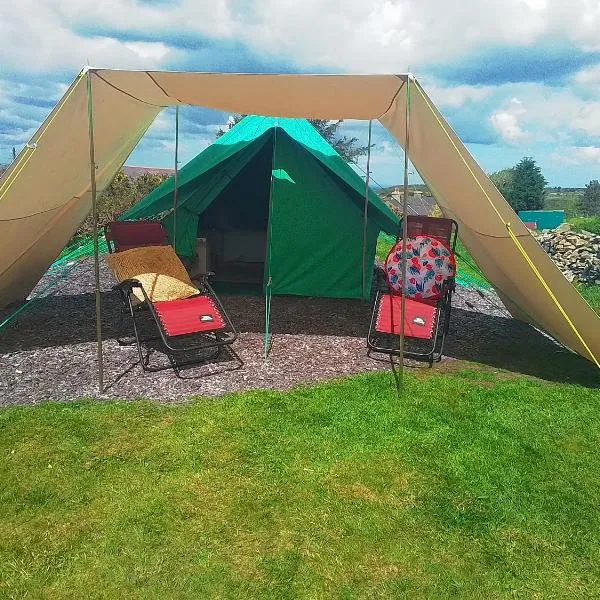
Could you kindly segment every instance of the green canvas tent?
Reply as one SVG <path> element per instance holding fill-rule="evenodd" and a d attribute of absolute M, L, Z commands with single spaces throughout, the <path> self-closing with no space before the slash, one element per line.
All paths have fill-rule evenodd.
<path fill-rule="evenodd" d="M 167 229 L 178 255 L 192 257 L 198 236 L 207 240 L 210 266 L 223 281 L 270 284 L 270 293 L 323 297 L 358 298 L 368 294 L 377 238 L 380 231 L 395 235 L 398 227 L 397 217 L 375 193 L 369 190 L 367 214 L 365 216 L 365 183 L 305 119 L 248 116 L 188 163 L 178 173 L 177 184 L 172 176 L 123 215 L 120 219 L 160 218 Z M 366 273 L 363 287 L 363 257 Z M 174 210 L 175 184 L 177 203 Z"/>

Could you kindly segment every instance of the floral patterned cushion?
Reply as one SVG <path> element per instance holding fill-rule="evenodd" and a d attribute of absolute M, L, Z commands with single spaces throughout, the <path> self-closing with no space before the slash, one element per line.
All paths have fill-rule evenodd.
<path fill-rule="evenodd" d="M 408 280 L 406 287 L 406 296 L 416 299 L 437 299 L 442 296 L 444 282 L 455 276 L 456 266 L 454 255 L 446 242 L 431 236 L 418 235 L 407 239 L 406 251 Z M 403 240 L 399 239 L 391 249 L 386 259 L 385 270 L 389 286 L 392 292 L 401 294 L 402 286 L 402 272 Z"/>

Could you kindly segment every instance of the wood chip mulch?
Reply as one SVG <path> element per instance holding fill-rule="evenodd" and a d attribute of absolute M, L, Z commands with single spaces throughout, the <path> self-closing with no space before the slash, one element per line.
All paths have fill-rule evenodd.
<path fill-rule="evenodd" d="M 111 290 L 114 280 L 102 260 L 101 277 L 102 284 L 105 393 L 98 394 L 94 305 L 93 263 L 87 259 L 73 266 L 67 275 L 47 274 L 36 288 L 37 293 L 57 279 L 46 295 L 35 300 L 0 333 L 0 405 L 34 404 L 46 400 L 67 400 L 84 397 L 133 399 L 144 398 L 167 402 L 182 401 L 193 396 L 215 396 L 228 392 L 253 389 L 283 389 L 360 372 L 390 369 L 389 360 L 378 361 L 366 356 L 366 336 L 370 315 L 369 304 L 361 301 L 292 297 L 273 297 L 271 317 L 272 340 L 268 359 L 263 359 L 264 303 L 262 297 L 222 296 L 222 301 L 240 332 L 232 351 L 222 350 L 198 366 L 181 368 L 178 374 L 171 369 L 154 373 L 142 372 L 135 345 L 120 345 L 117 339 L 131 336 L 131 323 L 117 294 Z M 433 370 L 449 369 L 468 361 L 550 379 L 558 379 L 574 372 L 572 366 L 585 370 L 588 363 L 569 353 L 530 326 L 509 318 L 496 294 L 488 293 L 483 296 L 461 287 L 455 296 L 451 328 L 446 344 L 446 357 Z M 543 366 L 558 355 L 565 364 L 565 375 Z M 168 358 L 156 349 L 152 355 L 152 364 L 165 363 Z M 10 312 L 0 310 L 0 322 Z"/>

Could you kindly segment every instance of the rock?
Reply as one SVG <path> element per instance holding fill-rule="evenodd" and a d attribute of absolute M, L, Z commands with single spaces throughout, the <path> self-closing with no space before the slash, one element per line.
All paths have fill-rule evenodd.
<path fill-rule="evenodd" d="M 552 259 L 569 281 L 575 281 L 585 283 L 598 284 L 600 275 L 600 236 L 586 231 L 580 232 L 572 231 L 569 224 L 564 224 L 555 230 L 531 231 L 546 253 L 550 255 Z"/>

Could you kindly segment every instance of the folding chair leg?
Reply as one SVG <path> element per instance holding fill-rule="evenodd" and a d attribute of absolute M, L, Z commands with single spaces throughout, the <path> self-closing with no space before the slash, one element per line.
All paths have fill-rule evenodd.
<path fill-rule="evenodd" d="M 161 340 L 161 336 L 155 336 L 142 339 L 139 332 L 134 308 L 129 295 L 128 297 L 129 311 L 132 317 L 134 333 L 140 364 L 145 372 L 156 372 L 169 369 L 173 369 L 177 374 L 180 367 L 198 364 L 199 360 L 193 360 L 181 362 L 177 362 L 173 359 L 176 352 L 166 346 L 166 354 L 169 360 L 169 365 L 150 366 L 150 360 L 151 352 L 144 353 L 141 342 L 155 340 Z M 212 354 L 206 358 L 215 356 L 220 352 L 222 344 L 221 345 L 209 346 L 201 350 L 213 350 Z M 215 341 L 219 341 L 215 332 Z M 187 352 L 187 349 L 183 349 L 181 352 Z"/>

